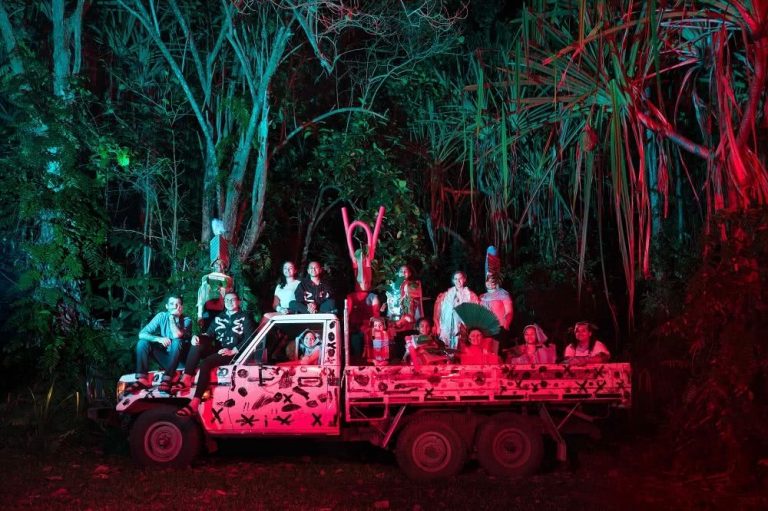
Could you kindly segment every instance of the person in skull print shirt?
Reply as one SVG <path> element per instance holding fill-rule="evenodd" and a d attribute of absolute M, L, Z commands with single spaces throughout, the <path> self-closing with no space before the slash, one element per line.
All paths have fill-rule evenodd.
<path fill-rule="evenodd" d="M 248 341 L 255 331 L 256 327 L 255 323 L 247 312 L 240 309 L 240 300 L 237 294 L 230 292 L 224 296 L 225 311 L 216 316 L 209 326 L 206 336 L 193 337 L 191 350 L 186 362 L 184 375 L 179 384 L 181 390 L 190 387 L 193 381 L 195 370 L 202 357 L 207 354 L 200 364 L 200 369 L 194 396 L 188 405 L 176 412 L 180 416 L 190 416 L 196 413 L 201 399 L 209 384 L 211 370 L 219 366 L 228 364 L 239 351 L 244 342 Z"/>
<path fill-rule="evenodd" d="M 295 292 L 295 300 L 290 303 L 290 310 L 295 313 L 336 313 L 337 311 L 333 290 L 329 284 L 323 279 L 323 269 L 321 264 L 316 261 L 311 261 L 307 268 L 308 278 L 302 279 Z"/>

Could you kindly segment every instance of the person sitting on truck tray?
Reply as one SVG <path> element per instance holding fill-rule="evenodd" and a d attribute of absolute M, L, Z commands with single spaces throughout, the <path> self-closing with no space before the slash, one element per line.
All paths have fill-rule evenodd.
<path fill-rule="evenodd" d="M 448 348 L 455 349 L 459 348 L 458 336 L 460 327 L 462 324 L 461 320 L 454 311 L 455 307 L 462 303 L 470 302 L 473 303 L 479 303 L 479 297 L 466 286 L 467 278 L 463 271 L 455 271 L 452 277 L 453 286 L 438 296 L 435 302 L 434 309 L 434 320 L 438 335 Z"/>
<path fill-rule="evenodd" d="M 239 297 L 235 292 L 225 294 L 225 311 L 214 318 L 211 327 L 215 335 L 218 350 L 201 361 L 197 384 L 193 399 L 184 407 L 177 411 L 177 415 L 184 417 L 192 416 L 196 413 L 202 397 L 210 382 L 210 374 L 212 369 L 229 363 L 238 352 L 241 346 L 250 339 L 255 331 L 256 326 L 249 313 L 241 310 Z M 195 369 L 200 358 L 200 352 L 203 348 L 199 342 L 190 351 L 181 385 L 187 387 L 191 385 Z"/>
<path fill-rule="evenodd" d="M 422 289 L 421 282 L 414 278 L 414 273 L 412 269 L 409 265 L 405 264 L 399 267 L 394 280 L 388 283 L 385 289 L 386 297 L 386 310 L 388 320 L 393 323 L 397 322 L 405 316 L 409 316 L 413 320 L 418 320 L 424 316 L 422 298 Z"/>
<path fill-rule="evenodd" d="M 447 359 L 444 351 L 445 345 L 437 337 L 432 334 L 432 324 L 430 319 L 426 318 L 421 318 L 417 323 L 418 335 L 412 335 L 406 336 L 406 350 L 403 359 L 404 363 L 409 363 L 415 366 L 433 364 L 446 363 Z"/>
<path fill-rule="evenodd" d="M 290 313 L 290 304 L 295 298 L 295 292 L 300 282 L 296 277 L 297 273 L 295 264 L 291 261 L 285 261 L 282 266 L 282 272 L 275 289 L 273 301 L 273 308 L 277 313 L 284 314 Z"/>
<path fill-rule="evenodd" d="M 468 342 L 460 349 L 459 356 L 461 364 L 470 365 L 499 364 L 499 358 L 492 348 L 493 340 L 486 337 L 484 332 L 478 328 L 470 328 L 468 332 Z"/>
<path fill-rule="evenodd" d="M 548 338 L 539 325 L 534 323 L 525 327 L 523 331 L 524 344 L 514 357 L 509 360 L 509 364 L 548 364 L 555 363 L 557 358 L 555 346 L 547 343 Z"/>
<path fill-rule="evenodd" d="M 573 331 L 576 342 L 570 344 L 565 348 L 564 357 L 564 363 L 579 365 L 607 363 L 610 359 L 610 353 L 606 346 L 600 341 L 593 338 L 593 333 L 597 330 L 597 326 L 589 322 L 582 321 L 575 324 Z"/>
<path fill-rule="evenodd" d="M 319 333 L 307 328 L 295 339 L 299 350 L 298 355 L 298 363 L 304 365 L 318 365 L 320 357 L 322 345 Z"/>
<path fill-rule="evenodd" d="M 445 349 L 445 344 L 438 337 L 434 335 L 433 328 L 433 324 L 430 318 L 424 317 L 417 321 L 416 328 L 420 336 L 428 336 L 432 338 L 438 348 Z"/>
<path fill-rule="evenodd" d="M 159 390 L 163 392 L 170 392 L 171 382 L 175 375 L 182 349 L 182 344 L 190 339 L 192 319 L 183 315 L 183 300 L 181 296 L 172 294 L 167 297 L 165 307 L 166 311 L 157 313 L 150 322 L 142 328 L 138 336 L 139 340 L 136 347 L 136 382 L 128 388 L 128 392 L 134 392 L 151 387 L 151 382 L 148 377 L 149 361 L 150 356 L 158 362 L 164 371 Z"/>
<path fill-rule="evenodd" d="M 501 280 L 500 275 L 493 273 L 487 273 L 485 285 L 487 292 L 480 295 L 479 297 L 481 305 L 493 312 L 500 324 L 500 331 L 495 337 L 499 342 L 502 347 L 507 348 L 510 341 L 510 328 L 513 318 L 514 309 L 512 298 L 508 291 L 500 287 Z"/>
<path fill-rule="evenodd" d="M 296 289 L 294 299 L 289 306 L 292 313 L 336 313 L 337 310 L 333 291 L 331 287 L 323 278 L 323 269 L 321 264 L 315 260 L 309 263 L 307 270 L 308 277 L 301 280 Z"/>

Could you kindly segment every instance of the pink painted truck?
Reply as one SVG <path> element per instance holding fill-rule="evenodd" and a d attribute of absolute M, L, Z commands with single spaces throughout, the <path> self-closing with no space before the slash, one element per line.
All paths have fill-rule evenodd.
<path fill-rule="evenodd" d="M 360 365 L 349 360 L 349 336 L 343 336 L 342 320 L 331 314 L 267 315 L 253 338 L 229 365 L 218 367 L 211 386 L 194 418 L 178 417 L 175 412 L 189 401 L 195 388 L 163 394 L 156 387 L 130 394 L 123 391 L 133 382 L 133 375 L 123 376 L 119 381 L 117 412 L 130 418 L 130 447 L 135 460 L 148 465 L 181 466 L 189 464 L 204 447 L 213 448 L 217 439 L 228 437 L 276 437 L 297 436 L 366 442 L 395 451 L 400 468 L 411 478 L 426 480 L 456 475 L 471 456 L 491 473 L 500 476 L 520 476 L 537 471 L 543 457 L 543 435 L 555 440 L 558 459 L 565 460 L 566 446 L 563 436 L 570 426 L 578 427 L 594 420 L 591 409 L 629 408 L 631 401 L 631 371 L 628 363 L 575 366 L 559 364 L 537 365 L 464 365 L 445 363 L 415 366 L 410 364 Z M 318 332 L 322 341 L 320 357 L 315 364 L 300 364 L 295 338 L 308 329 Z"/>

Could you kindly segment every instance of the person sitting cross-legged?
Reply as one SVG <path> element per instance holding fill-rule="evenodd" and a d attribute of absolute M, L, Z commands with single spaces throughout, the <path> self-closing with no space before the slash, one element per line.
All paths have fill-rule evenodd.
<path fill-rule="evenodd" d="M 205 357 L 200 364 L 198 379 L 193 399 L 184 407 L 177 411 L 178 416 L 191 416 L 196 413 L 203 395 L 209 386 L 211 369 L 228 364 L 239 351 L 244 342 L 248 341 L 254 333 L 256 326 L 250 315 L 240 309 L 240 299 L 236 293 L 230 292 L 224 296 L 225 311 L 216 316 L 210 326 L 208 331 L 215 335 L 217 351 Z M 180 384 L 181 389 L 191 387 L 195 370 L 200 361 L 201 355 L 207 348 L 205 344 L 193 339 L 193 344 L 186 362 L 184 375 Z"/>
<path fill-rule="evenodd" d="M 309 314 L 320 313 L 337 313 L 335 300 L 333 291 L 330 285 L 325 281 L 323 267 L 318 261 L 311 261 L 307 268 L 308 277 L 301 280 L 296 289 L 295 294 L 295 298 L 290 304 L 290 311 L 293 313 Z"/>

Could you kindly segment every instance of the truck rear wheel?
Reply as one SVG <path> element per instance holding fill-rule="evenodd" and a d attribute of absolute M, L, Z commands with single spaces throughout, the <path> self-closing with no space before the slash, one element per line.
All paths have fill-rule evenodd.
<path fill-rule="evenodd" d="M 515 414 L 505 414 L 491 419 L 481 426 L 476 441 L 477 458 L 483 468 L 493 475 L 503 477 L 525 476 L 534 473 L 541 465 L 543 454 L 543 444 L 541 432 L 536 429 L 530 420 Z"/>
<path fill-rule="evenodd" d="M 140 415 L 134 423 L 129 435 L 129 442 L 132 456 L 141 465 L 150 466 L 184 467 L 189 465 L 198 454 L 201 446 L 201 433 L 198 425 L 193 419 L 177 417 L 175 407 L 163 406 L 148 410 Z"/>
<path fill-rule="evenodd" d="M 406 426 L 398 438 L 396 456 L 399 465 L 405 474 L 412 479 L 425 481 L 453 476 L 461 470 L 467 458 L 467 449 L 460 436 L 452 426 L 445 422 L 445 418 L 431 417 L 420 417 L 415 419 Z"/>

